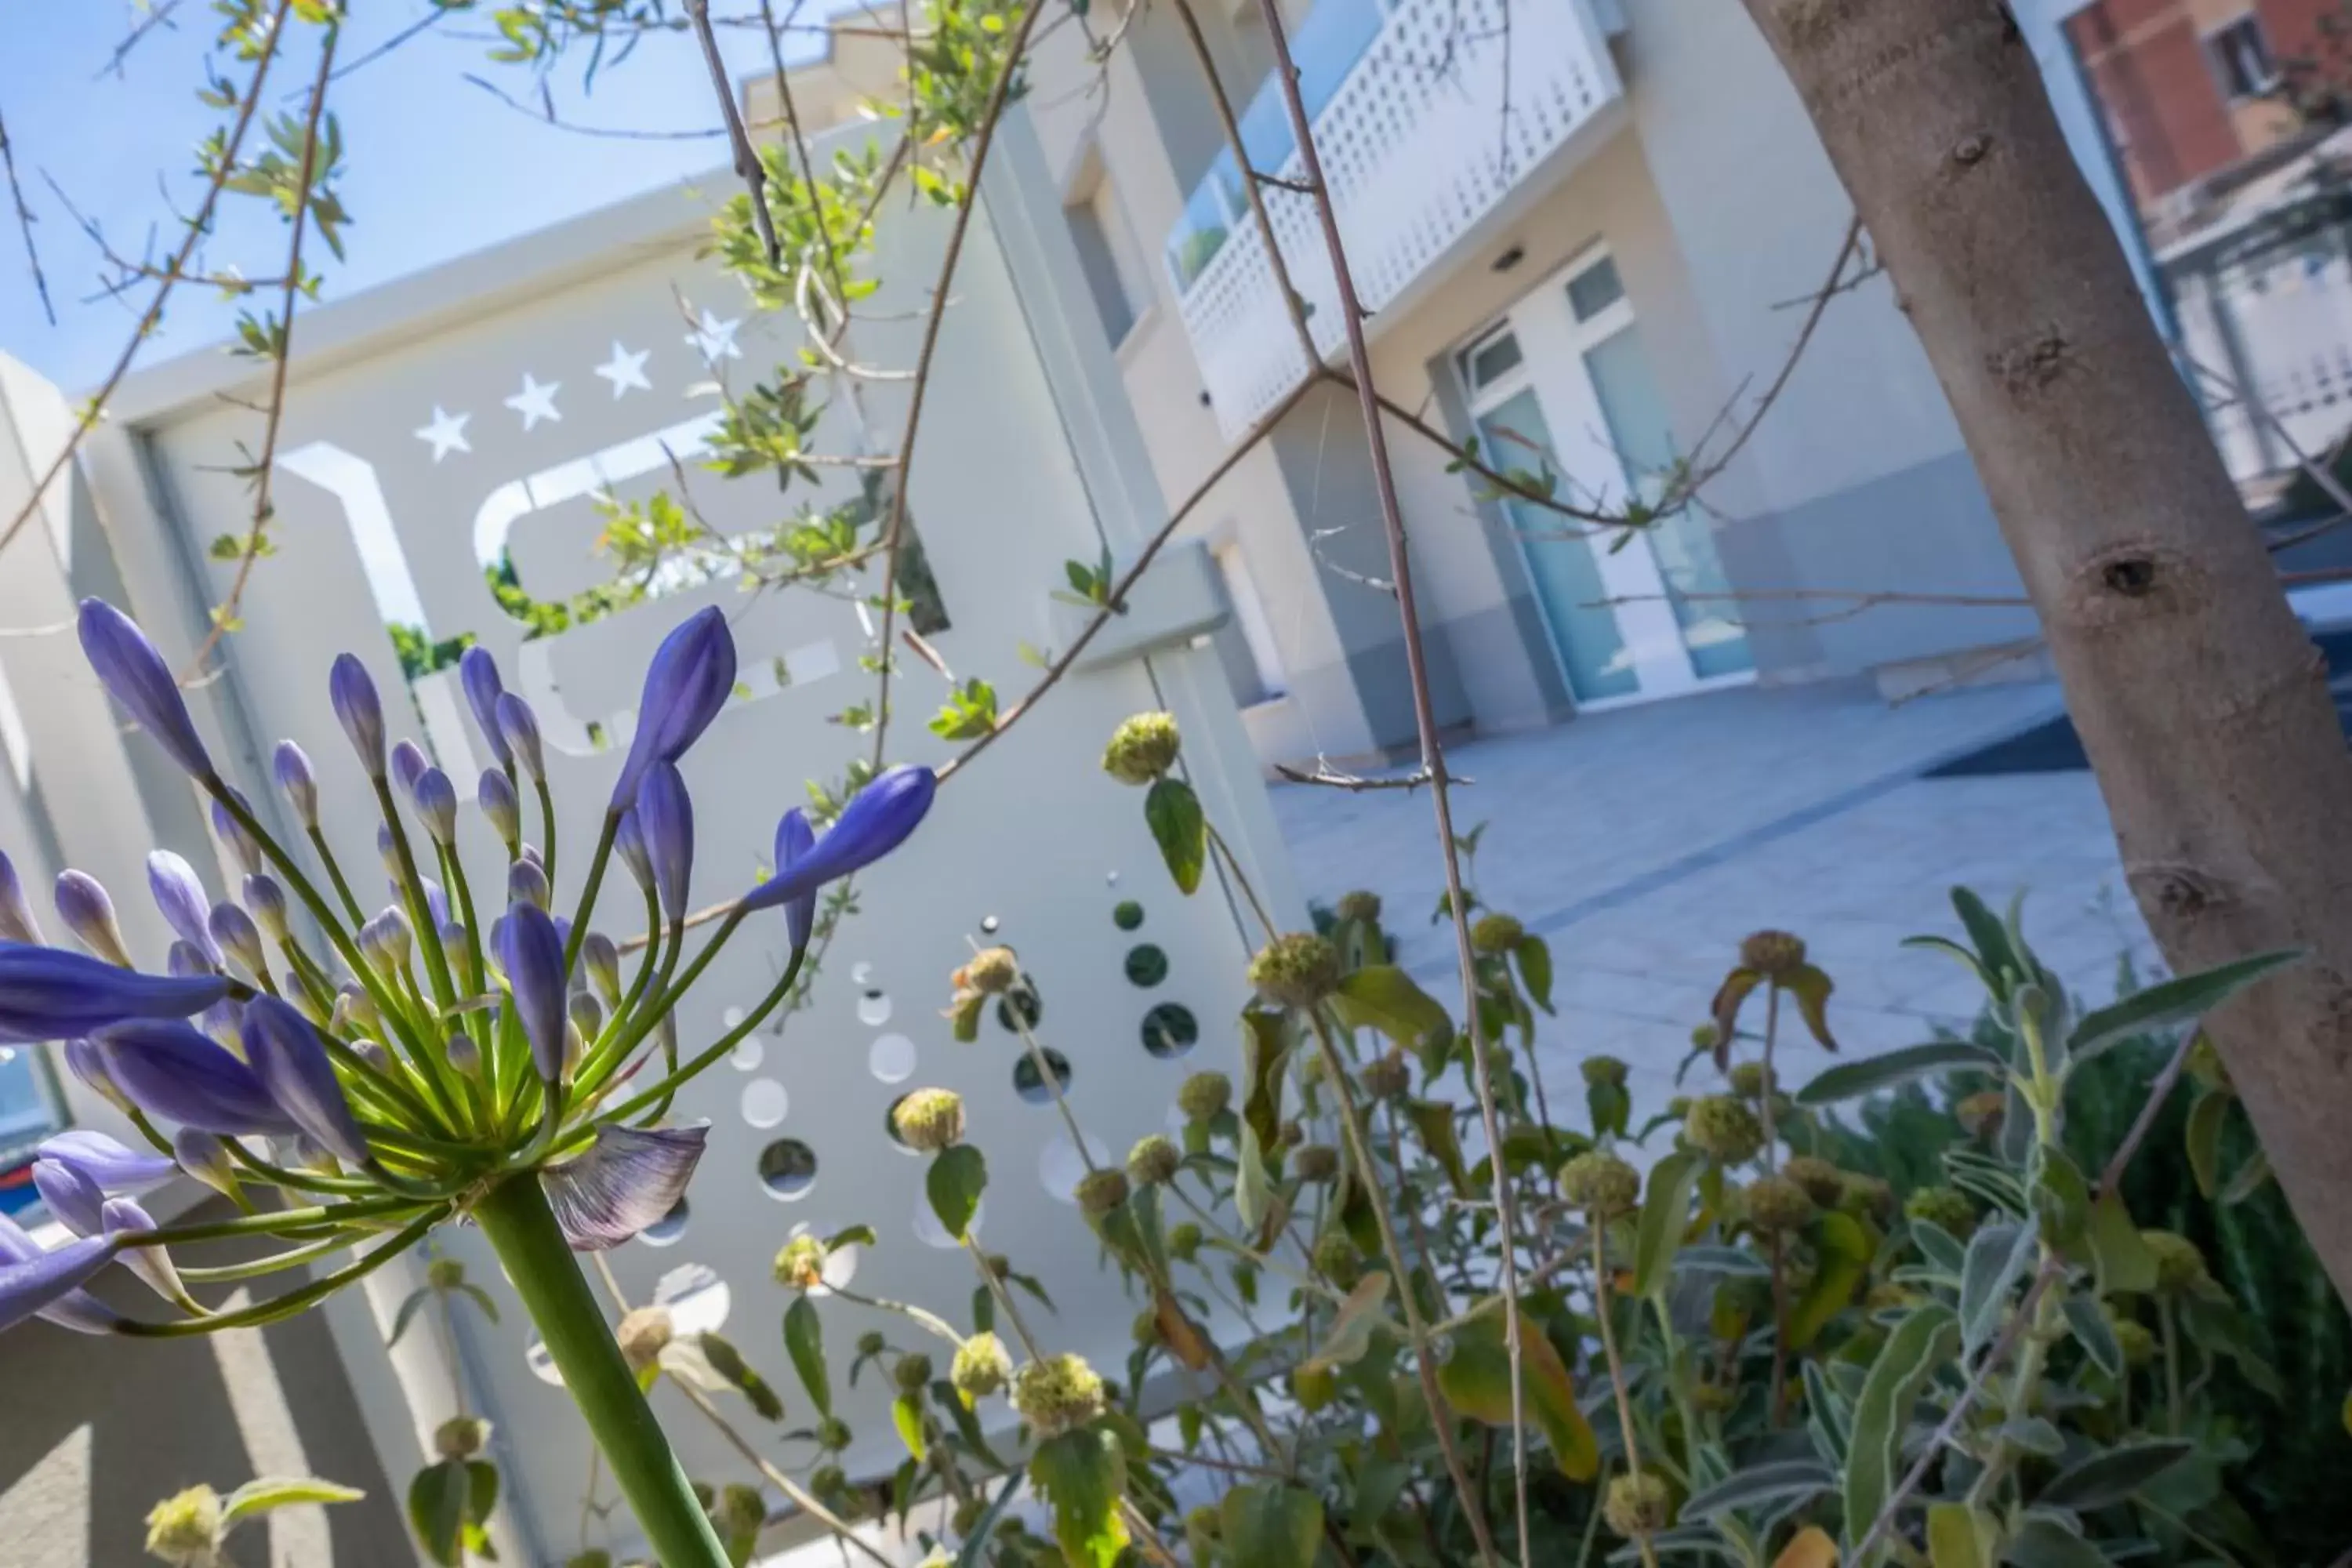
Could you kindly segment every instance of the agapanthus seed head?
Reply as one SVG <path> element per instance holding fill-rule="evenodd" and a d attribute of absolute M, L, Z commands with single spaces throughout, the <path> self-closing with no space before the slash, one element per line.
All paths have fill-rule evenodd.
<path fill-rule="evenodd" d="M 217 1568 L 224 1527 L 224 1505 L 212 1487 L 198 1484 L 157 1502 L 147 1515 L 146 1552 L 174 1568 Z"/>
<path fill-rule="evenodd" d="M 1763 1130 L 1754 1111 L 1744 1102 L 1730 1095 L 1711 1095 L 1696 1100 L 1685 1116 L 1684 1135 L 1687 1142 L 1723 1165 L 1739 1165 L 1754 1158 L 1763 1146 Z"/>
<path fill-rule="evenodd" d="M 1374 1099 L 1383 1100 L 1400 1099 L 1410 1092 L 1412 1078 L 1411 1066 L 1400 1051 L 1393 1049 L 1364 1065 L 1360 1076 L 1366 1093 Z"/>
<path fill-rule="evenodd" d="M 1474 950 L 1488 956 L 1508 953 L 1516 949 L 1525 935 L 1523 923 L 1514 916 L 1499 912 L 1490 912 L 1478 917 L 1471 926 L 1470 936 Z"/>
<path fill-rule="evenodd" d="M 272 773 L 278 789 L 305 831 L 319 827 L 319 796 L 313 767 L 303 748 L 289 739 L 278 742 L 272 757 Z"/>
<path fill-rule="evenodd" d="M 1623 1159 L 1600 1149 L 1578 1154 L 1564 1163 L 1559 1173 L 1561 1194 L 1565 1200 L 1595 1218 L 1606 1218 L 1631 1212 L 1639 1199 L 1641 1174 Z"/>
<path fill-rule="evenodd" d="M 932 1380 L 934 1367 L 929 1356 L 918 1352 L 909 1352 L 899 1357 L 892 1368 L 893 1380 L 902 1393 L 916 1394 L 927 1388 Z"/>
<path fill-rule="evenodd" d="M 968 1397 L 978 1398 L 993 1394 L 1004 1387 L 1012 1373 L 1011 1357 L 1002 1341 L 992 1331 L 971 1335 L 959 1345 L 951 1368 L 951 1380 L 955 1387 Z"/>
<path fill-rule="evenodd" d="M 1090 1218 L 1099 1219 L 1126 1203 L 1130 1194 L 1129 1182 L 1125 1172 L 1113 1167 L 1106 1167 L 1087 1173 L 1076 1184 L 1073 1194 L 1081 1211 Z"/>
<path fill-rule="evenodd" d="M 1181 753 L 1181 735 L 1173 716 L 1161 710 L 1137 714 L 1120 722 L 1105 748 L 1102 765 L 1105 772 L 1123 784 L 1139 786 L 1155 783 L 1174 766 Z"/>
<path fill-rule="evenodd" d="M 1622 1474 L 1612 1479 L 1604 1493 L 1603 1517 L 1612 1532 L 1628 1539 L 1643 1539 L 1665 1529 L 1672 1521 L 1671 1493 L 1664 1479 L 1651 1472 Z"/>
<path fill-rule="evenodd" d="M 1328 998 L 1338 987 L 1342 967 L 1338 951 L 1327 939 L 1311 932 L 1296 932 L 1274 937 L 1256 952 L 1248 968 L 1248 979 L 1263 996 L 1286 1007 L 1312 1008 Z"/>
<path fill-rule="evenodd" d="M 1622 1087 L 1627 1079 L 1628 1065 L 1622 1058 L 1607 1055 L 1595 1055 L 1585 1058 L 1580 1064 L 1580 1071 L 1586 1084 L 1592 1087 Z"/>
<path fill-rule="evenodd" d="M 257 873 L 245 878 L 242 889 L 243 904 L 260 929 L 272 942 L 283 943 L 289 939 L 288 907 L 283 890 L 274 879 L 266 874 Z"/>
<path fill-rule="evenodd" d="M 1340 920 L 1371 923 L 1379 921 L 1382 909 L 1381 900 L 1377 894 L 1363 890 L 1354 890 L 1342 895 L 1337 903 L 1335 912 Z"/>
<path fill-rule="evenodd" d="M 1741 966 L 1770 979 L 1785 979 L 1805 964 L 1807 953 L 1806 945 L 1801 938 L 1784 931 L 1767 929 L 1751 933 L 1740 943 L 1739 955 Z"/>
<path fill-rule="evenodd" d="M 1223 1072 L 1204 1071 L 1189 1075 L 1180 1088 L 1177 1099 L 1178 1106 L 1191 1121 L 1199 1121 L 1212 1120 L 1230 1107 L 1233 1092 L 1233 1081 Z"/>
<path fill-rule="evenodd" d="M 1173 1142 L 1164 1135 L 1154 1133 L 1140 1139 L 1132 1148 L 1126 1162 L 1128 1174 L 1135 1184 L 1143 1186 L 1160 1185 L 1172 1181 L 1180 1169 L 1183 1156 Z"/>
<path fill-rule="evenodd" d="M 958 989 L 968 987 L 986 994 L 1001 994 L 1011 991 L 1019 980 L 1021 972 L 1017 957 L 1009 947 L 994 946 L 981 951 L 951 977 Z"/>
<path fill-rule="evenodd" d="M 1752 1180 L 1741 1194 L 1748 1220 L 1758 1231 L 1769 1235 L 1794 1231 L 1811 1222 L 1817 1206 L 1803 1186 L 1787 1174 L 1772 1173 Z"/>
<path fill-rule="evenodd" d="M 385 732 L 381 701 L 374 684 L 362 663 L 352 653 L 339 655 L 330 671 L 330 700 L 338 720 L 369 778 L 381 781 L 385 775 Z"/>
<path fill-rule="evenodd" d="M 788 1240 L 777 1254 L 773 1265 L 773 1276 L 777 1282 L 793 1289 L 806 1290 L 822 1285 L 825 1253 L 822 1241 L 814 1236 L 803 1235 Z"/>
<path fill-rule="evenodd" d="M 1106 1404 L 1102 1381 L 1080 1356 L 1064 1353 L 1023 1364 L 1014 1379 L 1013 1403 L 1017 1412 L 1041 1436 L 1051 1437 L 1089 1424 L 1102 1415 Z"/>
<path fill-rule="evenodd" d="M 961 1096 L 951 1090 L 934 1088 L 916 1090 L 899 1100 L 891 1111 L 892 1124 L 901 1141 L 919 1152 L 937 1153 L 961 1142 L 965 1128 L 965 1111 Z"/>
<path fill-rule="evenodd" d="M 103 885 L 88 873 L 70 868 L 58 874 L 54 888 L 54 906 L 63 924 L 93 957 L 121 968 L 133 967 L 122 941 L 113 904 Z"/>
<path fill-rule="evenodd" d="M 632 1370 L 639 1373 L 654 1363 L 674 1336 L 674 1321 L 668 1308 L 658 1306 L 636 1307 L 623 1317 L 615 1331 L 615 1340 Z"/>
<path fill-rule="evenodd" d="M 1292 1169 L 1301 1182 L 1320 1184 L 1337 1180 L 1340 1167 L 1339 1149 L 1329 1144 L 1310 1143 L 1300 1146 L 1292 1156 Z"/>
<path fill-rule="evenodd" d="M 490 1423 L 477 1416 L 457 1416 L 443 1422 L 435 1431 L 434 1445 L 436 1454 L 444 1459 L 465 1460 L 482 1451 L 487 1443 Z"/>
<path fill-rule="evenodd" d="M 546 777 L 541 733 L 533 710 L 520 697 L 509 691 L 496 699 L 497 725 L 522 774 L 536 782 L 543 782 Z"/>

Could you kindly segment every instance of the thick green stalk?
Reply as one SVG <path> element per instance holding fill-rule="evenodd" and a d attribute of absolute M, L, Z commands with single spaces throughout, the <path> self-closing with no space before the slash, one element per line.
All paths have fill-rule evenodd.
<path fill-rule="evenodd" d="M 476 1205 L 475 1216 L 498 1255 L 646 1534 L 654 1555 L 667 1568 L 728 1568 L 729 1557 L 666 1439 L 550 1209 L 535 1173 L 524 1172 L 503 1182 Z"/>

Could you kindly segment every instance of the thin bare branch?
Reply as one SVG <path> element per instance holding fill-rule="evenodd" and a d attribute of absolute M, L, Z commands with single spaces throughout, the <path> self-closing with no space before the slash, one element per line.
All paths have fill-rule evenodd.
<path fill-rule="evenodd" d="M 55 458 L 29 489 L 25 503 L 0 535 L 0 552 L 4 552 L 39 507 L 43 497 L 73 458 L 86 435 L 101 418 L 105 406 L 128 373 L 139 351 L 160 320 L 177 277 L 168 275 L 161 282 L 110 373 L 88 404 Z M 252 75 L 229 132 L 210 174 L 197 211 L 186 224 L 187 235 L 169 271 L 173 274 L 184 267 L 207 232 L 223 186 L 236 166 L 236 156 L 256 113 L 269 67 L 277 57 L 293 0 L 278 0 Z"/>
<path fill-rule="evenodd" d="M 773 84 L 778 97 L 779 110 L 791 140 L 793 155 L 810 201 L 840 318 L 832 330 L 838 334 L 847 316 L 845 279 L 830 228 L 818 204 L 816 172 L 798 115 L 782 48 L 782 28 L 774 17 L 772 0 L 760 0 L 760 10 L 769 47 Z"/>
<path fill-rule="evenodd" d="M 37 218 L 25 199 L 5 121 L 0 119 L 0 164 L 5 166 L 5 178 L 24 242 L 32 276 L 47 320 L 53 328 L 58 322 L 47 279 L 39 258 L 34 230 Z"/>
<path fill-rule="evenodd" d="M 1308 771 L 1286 763 L 1275 763 L 1273 772 L 1289 783 L 1333 788 L 1353 793 L 1402 790 L 1409 793 L 1432 783 L 1432 775 L 1423 768 L 1396 778 L 1370 778 L 1340 772 L 1319 759 L 1317 767 Z M 1473 785 L 1476 781 L 1465 775 L 1450 775 L 1448 783 L 1454 785 Z"/>
<path fill-rule="evenodd" d="M 461 79 L 483 90 L 510 109 L 545 125 L 574 134 L 603 139 L 642 141 L 691 141 L 720 139 L 730 135 L 727 126 L 665 130 L 593 126 L 567 120 L 522 100 L 481 76 L 465 72 Z"/>
<path fill-rule="evenodd" d="M 722 114 L 725 131 L 731 148 L 735 172 L 747 186 L 754 226 L 772 266 L 781 263 L 781 247 L 767 199 L 765 169 L 751 142 L 734 95 L 731 80 L 712 28 L 708 0 L 685 0 L 687 16 L 698 41 Z"/>
<path fill-rule="evenodd" d="M 110 73 L 121 78 L 127 58 L 149 34 L 160 27 L 170 26 L 182 0 L 160 0 L 130 30 L 117 45 L 105 64 L 93 73 L 92 80 L 100 79 Z"/>

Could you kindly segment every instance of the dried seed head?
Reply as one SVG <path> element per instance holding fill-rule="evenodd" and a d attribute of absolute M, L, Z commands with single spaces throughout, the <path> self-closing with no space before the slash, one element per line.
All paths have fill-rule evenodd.
<path fill-rule="evenodd" d="M 1293 1171 L 1303 1183 L 1323 1184 L 1336 1180 L 1339 1171 L 1339 1157 L 1338 1150 L 1331 1145 L 1317 1143 L 1299 1146 L 1293 1157 Z"/>
<path fill-rule="evenodd" d="M 1845 1190 L 1846 1174 L 1828 1161 L 1808 1154 L 1791 1157 L 1782 1167 L 1782 1173 L 1797 1184 L 1817 1205 L 1826 1208 L 1839 1206 Z"/>
<path fill-rule="evenodd" d="M 1106 1404 L 1103 1382 L 1079 1355 L 1060 1354 L 1023 1364 L 1014 1379 L 1013 1400 L 1017 1412 L 1041 1436 L 1054 1436 L 1088 1424 L 1100 1415 Z"/>
<path fill-rule="evenodd" d="M 1073 1193 L 1079 1207 L 1089 1218 L 1100 1218 L 1125 1203 L 1129 1196 L 1130 1187 L 1126 1173 L 1115 1168 L 1104 1168 L 1090 1172 L 1079 1181 Z"/>
<path fill-rule="evenodd" d="M 981 951 L 950 978 L 957 990 L 968 988 L 987 994 L 1000 994 L 1011 991 L 1019 979 L 1020 968 L 1016 955 L 1008 947 L 995 946 Z"/>
<path fill-rule="evenodd" d="M 932 1380 L 933 1363 L 928 1355 L 917 1352 L 901 1356 L 891 1370 L 894 1381 L 902 1393 L 914 1394 L 925 1389 Z"/>
<path fill-rule="evenodd" d="M 920 1152 L 938 1153 L 961 1142 L 966 1127 L 963 1100 L 955 1091 L 935 1088 L 916 1090 L 903 1098 L 891 1111 L 893 1127 L 905 1145 Z"/>
<path fill-rule="evenodd" d="M 994 1333 L 978 1333 L 965 1339 L 959 1347 L 952 1363 L 951 1380 L 955 1387 L 968 1397 L 977 1398 L 995 1394 L 1005 1386 L 1012 1373 L 1012 1362 L 1004 1345 Z"/>
<path fill-rule="evenodd" d="M 1195 1073 L 1187 1078 L 1180 1088 L 1176 1102 L 1190 1120 L 1197 1121 L 1208 1121 L 1223 1112 L 1230 1105 L 1233 1094 L 1233 1082 L 1224 1073 L 1209 1071 Z"/>
<path fill-rule="evenodd" d="M 1748 1184 L 1743 1194 L 1748 1217 L 1756 1229 L 1768 1234 L 1779 1234 L 1797 1229 L 1812 1220 L 1816 1205 L 1802 1185 L 1787 1175 L 1770 1173 Z"/>
<path fill-rule="evenodd" d="M 1380 896 L 1366 890 L 1353 890 L 1341 896 L 1335 908 L 1339 919 L 1370 923 L 1378 921 L 1382 907 Z"/>
<path fill-rule="evenodd" d="M 822 1284 L 825 1252 L 823 1243 L 816 1237 L 804 1235 L 791 1239 L 777 1253 L 773 1266 L 773 1275 L 778 1283 L 806 1291 Z"/>
<path fill-rule="evenodd" d="M 1181 750 L 1181 733 L 1173 716 L 1161 710 L 1134 715 L 1120 723 L 1107 744 L 1102 763 L 1104 771 L 1122 783 L 1138 786 L 1152 784 L 1167 773 L 1178 759 Z"/>
<path fill-rule="evenodd" d="M 1739 951 L 1741 966 L 1774 980 L 1785 978 L 1806 963 L 1806 946 L 1801 939 L 1787 931 L 1768 929 L 1752 933 L 1742 941 Z"/>
<path fill-rule="evenodd" d="M 1515 917 L 1501 912 L 1491 912 L 1478 918 L 1471 926 L 1470 935 L 1472 945 L 1476 952 L 1491 956 L 1507 953 L 1518 945 L 1525 934 L 1523 923 Z"/>
<path fill-rule="evenodd" d="M 1339 952 L 1328 940 L 1312 932 L 1294 932 L 1272 938 L 1253 959 L 1248 969 L 1248 979 L 1264 997 L 1287 1007 L 1310 1008 L 1328 998 L 1337 988 L 1342 972 Z"/>
<path fill-rule="evenodd" d="M 1392 1051 L 1366 1064 L 1360 1074 L 1365 1091 L 1375 1100 L 1389 1100 L 1402 1098 L 1411 1090 L 1411 1068 L 1400 1051 Z"/>
<path fill-rule="evenodd" d="M 1584 1058 L 1580 1065 L 1581 1075 L 1588 1086 L 1604 1086 L 1621 1087 L 1626 1082 L 1629 1068 L 1624 1059 L 1606 1055 L 1596 1055 Z"/>
<path fill-rule="evenodd" d="M 1724 1165 L 1739 1165 L 1754 1158 L 1763 1146 L 1763 1130 L 1754 1111 L 1739 1100 L 1725 1094 L 1701 1098 L 1691 1104 L 1685 1118 L 1684 1134 L 1688 1142 Z"/>
<path fill-rule="evenodd" d="M 479 1417 L 457 1416 L 446 1421 L 436 1427 L 434 1437 L 435 1451 L 444 1459 L 466 1459 L 481 1451 L 486 1445 L 490 1424 Z"/>
<path fill-rule="evenodd" d="M 649 1306 L 633 1310 L 624 1317 L 615 1331 L 615 1339 L 632 1371 L 640 1373 L 654 1363 L 673 1337 L 673 1323 L 669 1311 L 664 1307 Z"/>
<path fill-rule="evenodd" d="M 1974 1205 L 1965 1194 L 1948 1186 L 1931 1186 L 1915 1190 L 1905 1202 L 1904 1212 L 1906 1217 L 1934 1224 L 1956 1237 L 1965 1239 L 1975 1227 L 1976 1213 Z"/>
<path fill-rule="evenodd" d="M 1632 1165 L 1616 1155 L 1600 1151 L 1590 1151 L 1565 1162 L 1559 1173 L 1563 1198 L 1597 1219 L 1631 1212 L 1639 1199 L 1641 1176 Z"/>
<path fill-rule="evenodd" d="M 1630 1539 L 1644 1538 L 1666 1528 L 1671 1521 L 1671 1497 L 1665 1481 L 1654 1474 L 1644 1472 L 1617 1476 L 1610 1481 L 1605 1496 L 1603 1516 L 1610 1528 L 1619 1535 Z"/>
<path fill-rule="evenodd" d="M 1134 1184 L 1146 1186 L 1164 1184 L 1173 1180 L 1181 1164 L 1182 1153 L 1166 1135 L 1151 1134 L 1139 1141 L 1130 1152 L 1127 1163 L 1127 1173 Z"/>

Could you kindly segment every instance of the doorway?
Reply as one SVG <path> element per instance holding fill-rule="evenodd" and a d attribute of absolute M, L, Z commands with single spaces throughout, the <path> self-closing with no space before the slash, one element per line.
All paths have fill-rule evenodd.
<path fill-rule="evenodd" d="M 1671 425 L 1613 257 L 1596 247 L 1543 282 L 1455 354 L 1484 462 L 1502 471 L 1550 472 L 1563 501 L 1610 511 L 1662 495 L 1678 456 Z M 1691 506 L 1633 533 L 1593 529 L 1525 500 L 1501 503 L 1517 537 L 1571 694 L 1580 710 L 1640 701 L 1752 679 L 1754 666 L 1745 630 L 1731 612 L 1726 580 L 1706 518 Z"/>

